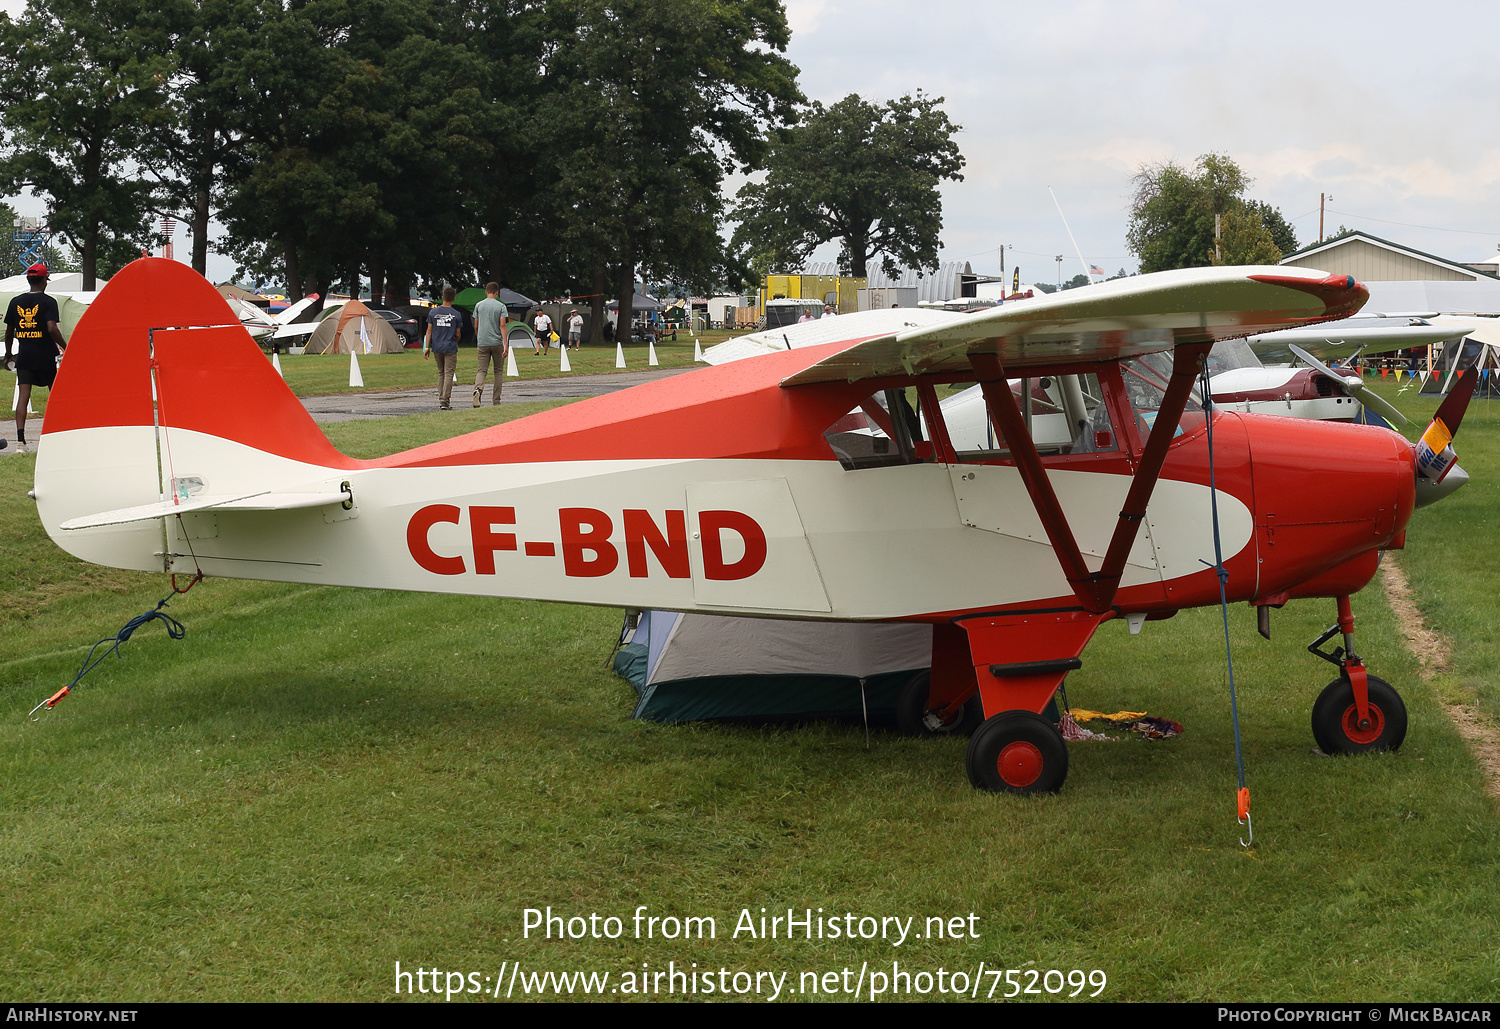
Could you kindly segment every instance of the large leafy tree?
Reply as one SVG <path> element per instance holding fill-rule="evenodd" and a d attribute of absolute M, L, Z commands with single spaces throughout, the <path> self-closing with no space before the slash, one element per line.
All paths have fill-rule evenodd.
<path fill-rule="evenodd" d="M 1279 210 L 1262 201 L 1245 199 L 1244 193 L 1254 183 L 1230 157 L 1211 153 L 1200 156 L 1191 169 L 1174 162 L 1143 166 L 1134 176 L 1127 244 L 1140 260 L 1141 272 L 1213 265 L 1271 264 L 1298 247 L 1294 231 Z"/>
<path fill-rule="evenodd" d="M 878 105 L 853 94 L 827 108 L 816 102 L 798 127 L 781 132 L 774 143 L 765 180 L 744 186 L 733 216 L 740 222 L 734 241 L 751 249 L 763 261 L 788 266 L 800 264 L 818 245 L 838 238 L 842 243 L 839 265 L 858 278 L 867 275 L 869 264 L 879 256 L 891 275 L 901 266 L 936 268 L 942 222 L 939 183 L 959 179 L 965 162 L 953 137 L 959 130 L 941 109 L 942 98 L 916 94 Z"/>
<path fill-rule="evenodd" d="M 152 130 L 168 117 L 164 101 L 166 84 L 174 72 L 165 15 L 149 0 L 32 0 L 18 21 L 0 14 L 0 109 L 7 140 L 0 162 L 0 187 L 11 193 L 27 187 L 48 201 L 50 226 L 78 253 L 85 289 L 92 289 L 96 275 L 110 272 L 149 243 L 153 184 L 139 173 L 142 165 L 151 162 Z"/>
<path fill-rule="evenodd" d="M 782 56 L 790 36 L 782 5 L 776 0 L 586 0 L 553 4 L 556 50 L 549 55 L 547 93 L 540 109 L 550 145 L 552 216 L 545 234 L 555 238 L 587 268 L 578 285 L 612 284 L 624 323 L 632 306 L 637 269 L 706 289 L 738 273 L 715 229 L 723 215 L 720 187 L 725 170 L 755 168 L 766 156 L 766 125 L 789 125 L 802 98 L 795 85 L 796 69 Z"/>
<path fill-rule="evenodd" d="M 152 138 L 144 170 L 156 180 L 159 211 L 185 222 L 192 240 L 191 266 L 201 274 L 206 274 L 209 229 L 215 202 L 220 199 L 226 169 L 243 158 L 245 121 L 262 99 L 252 86 L 252 70 L 277 61 L 274 39 L 266 31 L 268 6 L 256 0 L 160 0 L 159 7 L 170 41 L 175 67 L 165 89 L 166 116 L 152 124 Z"/>

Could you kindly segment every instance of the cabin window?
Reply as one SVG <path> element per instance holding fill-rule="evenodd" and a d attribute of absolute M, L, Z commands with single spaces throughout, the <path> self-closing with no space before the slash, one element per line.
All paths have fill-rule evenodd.
<path fill-rule="evenodd" d="M 1079 374 L 1036 376 L 1010 380 L 1010 386 L 1040 457 L 1063 456 L 1119 450 L 1119 443 L 1096 374 Z M 1010 460 L 1010 450 L 992 421 L 979 384 L 958 383 L 940 403 L 947 431 L 960 462 L 979 463 Z"/>
<path fill-rule="evenodd" d="M 891 389 L 879 392 L 868 397 L 855 409 L 842 417 L 825 431 L 825 438 L 843 467 L 850 470 L 922 463 L 933 460 L 933 447 L 924 434 L 922 421 L 913 405 L 914 390 Z"/>
<path fill-rule="evenodd" d="M 1136 419 L 1136 430 L 1143 444 L 1154 426 L 1157 414 L 1164 400 L 1171 373 L 1173 360 L 1170 353 L 1156 353 L 1121 362 L 1121 373 L 1131 407 Z M 1174 437 L 1202 425 L 1204 421 L 1199 386 L 1195 385 L 1188 399 L 1182 418 L 1174 432 Z"/>

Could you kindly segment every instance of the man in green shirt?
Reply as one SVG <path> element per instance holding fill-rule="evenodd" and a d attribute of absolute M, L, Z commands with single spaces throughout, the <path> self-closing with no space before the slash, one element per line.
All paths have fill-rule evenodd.
<path fill-rule="evenodd" d="M 485 287 L 486 297 L 475 306 L 474 313 L 477 344 L 477 368 L 473 398 L 473 407 L 480 407 L 489 364 L 494 361 L 495 381 L 492 393 L 492 405 L 498 405 L 500 401 L 504 363 L 508 350 L 506 323 L 509 311 L 498 298 L 500 287 L 497 282 L 490 282 Z"/>

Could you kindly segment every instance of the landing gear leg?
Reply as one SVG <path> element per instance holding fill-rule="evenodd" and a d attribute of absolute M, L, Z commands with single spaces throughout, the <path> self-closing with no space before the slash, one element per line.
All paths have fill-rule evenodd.
<path fill-rule="evenodd" d="M 1319 748 L 1327 754 L 1349 754 L 1398 749 L 1404 739 L 1407 726 L 1406 709 L 1397 691 L 1382 679 L 1369 675 L 1363 662 L 1353 650 L 1353 615 L 1348 595 L 1337 597 L 1338 621 L 1308 646 L 1309 651 L 1337 666 L 1342 674 L 1322 691 L 1312 709 L 1312 729 Z M 1343 636 L 1343 645 L 1328 653 L 1320 648 L 1338 634 Z"/>
<path fill-rule="evenodd" d="M 1060 790 L 1068 771 L 1068 752 L 1058 728 L 1042 714 L 1068 673 L 1081 666 L 1080 654 L 1105 616 L 1069 611 L 1064 613 L 974 617 L 951 627 L 941 627 L 949 675 L 939 676 L 938 635 L 935 631 L 933 691 L 942 678 L 977 689 L 987 719 L 972 733 L 965 768 L 974 787 L 984 790 L 1027 794 Z M 962 677 L 956 667 L 960 643 L 963 653 Z"/>

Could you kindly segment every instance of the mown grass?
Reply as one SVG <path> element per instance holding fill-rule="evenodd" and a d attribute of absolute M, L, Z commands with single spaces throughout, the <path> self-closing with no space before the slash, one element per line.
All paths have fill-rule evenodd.
<path fill-rule="evenodd" d="M 417 349 L 390 355 L 361 355 L 359 361 L 364 387 L 352 388 L 348 385 L 350 365 L 347 355 L 280 355 L 279 360 L 284 378 L 297 396 L 303 397 L 432 387 L 436 380 L 435 364 Z M 615 373 L 616 350 L 612 344 L 606 347 L 584 346 L 580 351 L 569 351 L 570 372 L 560 371 L 560 353 L 555 345 L 546 355 L 536 355 L 530 347 L 516 347 L 517 364 L 521 379 L 568 377 L 575 375 Z M 665 340 L 656 346 L 659 368 L 690 367 L 694 362 L 694 336 L 679 330 L 677 341 Z M 456 376 L 459 386 L 473 381 L 477 359 L 475 349 L 460 348 Z M 629 344 L 624 349 L 628 372 L 649 369 L 647 344 Z M 714 329 L 695 337 L 705 349 L 737 334 Z M 31 404 L 36 416 L 43 415 L 50 390 L 34 389 Z M 12 391 L 15 384 L 14 374 L 0 372 L 0 389 Z"/>
<path fill-rule="evenodd" d="M 281 355 L 280 362 L 286 380 L 298 397 L 428 387 L 437 379 L 433 361 L 423 358 L 419 349 L 400 354 L 360 356 L 359 363 L 365 385 L 361 390 L 348 387 L 349 358 L 342 355 Z M 577 351 L 569 351 L 570 372 L 560 372 L 560 354 L 556 345 L 546 354 L 538 355 L 529 347 L 515 347 L 517 364 L 521 379 L 564 377 L 572 375 L 615 373 L 615 345 L 603 346 L 585 346 Z M 679 331 L 677 340 L 656 344 L 659 366 L 665 368 L 691 366 L 694 358 L 694 338 L 685 331 Z M 473 381 L 477 357 L 473 347 L 459 350 L 456 378 L 459 384 Z M 628 371 L 648 370 L 648 345 L 630 344 L 623 347 Z M 716 331 L 697 336 L 705 348 L 723 340 L 732 334 Z"/>
<path fill-rule="evenodd" d="M 93 570 L 59 554 L 41 532 L 26 493 L 35 457 L 0 462 L 0 560 L 13 601 L 0 612 L 0 757 L 7 815 L 0 827 L 0 995 L 8 999 L 380 999 L 394 997 L 394 964 L 495 974 L 504 960 L 532 969 L 622 971 L 696 962 L 700 968 L 820 972 L 900 960 L 904 968 L 1103 968 L 1111 1000 L 1491 1000 L 1500 976 L 1493 912 L 1500 825 L 1470 756 L 1422 682 L 1377 589 L 1357 598 L 1362 648 L 1373 669 L 1403 690 L 1412 727 L 1400 754 L 1343 761 L 1314 754 L 1307 711 L 1331 672 L 1301 648 L 1332 619 L 1331 602 L 1295 602 L 1276 615 L 1274 643 L 1259 640 L 1247 609 L 1233 609 L 1234 655 L 1258 846 L 1242 850 L 1233 811 L 1234 762 L 1218 611 L 1187 612 L 1130 637 L 1121 623 L 1105 625 L 1068 687 L 1076 706 L 1150 710 L 1187 726 L 1177 741 L 1072 744 L 1070 780 L 1059 796 L 1025 800 L 977 793 L 965 782 L 962 740 L 913 741 L 852 725 L 671 727 L 630 722 L 633 691 L 602 668 L 620 615 L 598 608 L 211 580 L 171 604 L 189 634 L 177 643 L 149 625 L 39 723 L 23 713 L 70 678 L 86 648 L 167 591 L 162 577 Z M 978 915 L 979 939 L 883 942 L 730 939 L 741 907 L 887 915 Z M 708 941 L 521 939 L 522 909 L 549 905 L 563 914 L 715 916 L 720 936 Z M 1460 439 L 1475 483 L 1498 476 L 1493 427 L 1473 418 Z M 379 422 L 384 445 L 426 443 L 456 424 L 435 414 Z M 1416 560 L 1441 532 L 1424 517 L 1402 557 L 1425 592 L 1432 589 Z M 1461 642 L 1487 623 L 1455 610 L 1442 626 Z M 329 426 L 346 449 L 373 426 Z M 1492 573 L 1498 559 L 1472 546 L 1464 560 Z"/>
<path fill-rule="evenodd" d="M 1494 723 L 1500 726 L 1500 624 L 1494 601 L 1500 594 L 1500 563 L 1491 536 L 1499 526 L 1496 515 L 1500 510 L 1500 400 L 1479 399 L 1472 402 L 1454 442 L 1460 465 L 1471 474 L 1471 482 L 1443 502 L 1418 510 L 1413 517 L 1406 548 L 1397 558 L 1410 579 L 1430 627 L 1456 643 L 1446 672 L 1439 674 L 1434 685 L 1451 702 L 1474 703 Z M 1412 419 L 1405 431 L 1411 439 L 1419 438 L 1437 409 L 1439 399 L 1418 397 L 1414 388 L 1401 393 L 1392 383 L 1381 383 L 1377 388 Z"/>

